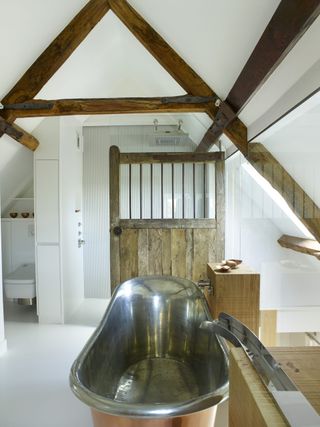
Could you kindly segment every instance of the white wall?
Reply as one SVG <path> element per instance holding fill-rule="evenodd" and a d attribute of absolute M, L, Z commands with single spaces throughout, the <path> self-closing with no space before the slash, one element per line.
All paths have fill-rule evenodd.
<path fill-rule="evenodd" d="M 19 146 L 10 160 L 3 167 L 0 172 L 1 193 L 2 213 L 4 213 L 10 204 L 11 199 L 18 196 L 22 192 L 29 187 L 33 180 L 33 152 L 26 148 L 25 147 Z M 18 144 L 17 142 L 13 141 L 13 144 Z M 2 150 L 0 148 L 0 155 Z"/>
<path fill-rule="evenodd" d="M 320 207 L 320 171 L 319 167 L 320 149 L 319 141 L 320 131 L 320 108 L 319 104 L 320 98 L 320 92 L 271 129 L 261 136 L 260 140 L 266 147 L 315 202 Z"/>
<path fill-rule="evenodd" d="M 82 301 L 84 297 L 83 260 L 83 249 L 78 247 L 78 239 L 82 239 L 83 236 L 78 234 L 82 229 L 82 158 L 83 154 L 82 149 L 82 130 L 78 121 L 72 117 L 60 118 L 60 205 L 61 227 L 61 253 L 64 317 L 66 321 Z"/>
<path fill-rule="evenodd" d="M 241 165 L 245 162 L 241 154 L 236 154 L 226 161 L 226 192 L 227 196 L 226 219 L 226 258 L 239 258 L 261 274 L 261 292 L 260 299 L 261 309 L 279 309 L 278 324 L 278 330 L 282 332 L 301 332 L 297 328 L 297 323 L 303 331 L 319 330 L 320 324 L 320 263 L 315 258 L 280 247 L 276 240 L 283 234 L 301 235 L 301 231 L 297 227 L 279 208 L 244 169 Z M 306 315 L 311 311 L 316 311 L 318 316 Z M 292 317 L 300 319 L 293 324 Z"/>
<path fill-rule="evenodd" d="M 82 146 L 78 147 L 78 142 L 81 138 L 80 125 L 75 118 L 46 118 L 38 127 L 35 132 L 40 141 L 40 145 L 35 154 L 35 198 L 36 242 L 36 259 L 39 323 L 62 323 L 68 319 L 84 298 L 83 280 L 83 257 L 82 248 L 78 248 L 78 238 L 83 238 L 78 234 L 81 230 L 82 218 Z"/>
<path fill-rule="evenodd" d="M 110 296 L 109 263 L 109 149 L 111 145 L 117 145 L 121 151 L 134 152 L 140 152 L 147 151 L 151 152 L 166 151 L 193 151 L 193 144 L 181 147 L 160 147 L 156 145 L 152 126 L 113 126 L 103 127 L 84 127 L 84 134 L 84 216 L 84 237 L 86 241 L 84 248 L 84 263 L 85 297 L 105 298 Z"/>
<path fill-rule="evenodd" d="M 35 250 L 34 227 L 34 223 L 33 219 L 23 219 L 17 218 L 13 220 L 8 218 L 2 218 L 1 222 L 2 242 L 3 253 L 2 256 L 2 264 L 3 276 L 4 278 L 23 264 L 34 264 L 35 260 Z"/>
<path fill-rule="evenodd" d="M 4 353 L 6 352 L 7 346 L 6 340 L 5 338 L 4 323 L 3 302 L 3 290 L 2 269 L 2 257 L 0 257 L 0 279 L 1 277 L 0 284 L 0 356 Z M 0 253 L 2 253 L 2 249 L 1 240 L 2 240 L 0 237 Z M 0 235 L 1 233 L 1 227 L 0 229 Z"/>
<path fill-rule="evenodd" d="M 63 323 L 64 319 L 63 306 L 63 298 L 61 276 L 60 229 L 59 207 L 59 150 L 60 122 L 59 118 L 48 118 L 41 122 L 41 123 L 34 132 L 40 143 L 39 147 L 35 153 L 35 218 L 36 240 L 36 271 L 37 293 L 38 302 L 37 305 L 39 320 L 40 323 Z"/>

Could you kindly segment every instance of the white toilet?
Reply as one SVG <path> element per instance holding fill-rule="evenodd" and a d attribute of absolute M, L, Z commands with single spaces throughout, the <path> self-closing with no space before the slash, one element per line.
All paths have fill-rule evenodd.
<path fill-rule="evenodd" d="M 35 264 L 24 264 L 8 275 L 4 280 L 4 284 L 5 294 L 8 299 L 29 299 L 31 300 L 36 297 L 35 271 Z"/>

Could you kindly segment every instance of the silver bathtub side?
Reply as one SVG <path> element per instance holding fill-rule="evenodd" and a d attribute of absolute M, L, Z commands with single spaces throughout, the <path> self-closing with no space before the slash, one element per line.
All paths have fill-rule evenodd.
<path fill-rule="evenodd" d="M 80 400 L 100 412 L 133 418 L 155 418 L 174 417 L 203 410 L 218 403 L 228 396 L 228 358 L 224 341 L 213 334 L 209 334 L 200 328 L 201 322 L 212 319 L 202 292 L 191 281 L 170 277 L 151 276 L 129 280 L 118 286 L 106 312 L 100 324 L 72 366 L 70 380 L 72 390 Z M 139 389 L 136 395 L 130 395 L 130 371 L 119 389 L 119 382 L 127 368 L 139 364 L 142 359 L 152 364 L 162 360 L 172 360 L 184 366 L 188 366 L 196 378 L 193 384 L 188 375 L 173 371 L 171 379 L 173 385 L 182 379 L 187 382 L 183 390 L 191 391 L 166 402 L 162 395 L 150 402 L 150 394 L 156 394 L 158 390 Z M 140 365 L 138 375 L 147 375 Z"/>

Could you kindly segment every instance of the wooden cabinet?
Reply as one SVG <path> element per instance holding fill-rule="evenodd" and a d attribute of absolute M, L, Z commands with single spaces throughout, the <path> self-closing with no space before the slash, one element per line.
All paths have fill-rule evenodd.
<path fill-rule="evenodd" d="M 259 310 L 260 288 L 260 275 L 252 270 L 248 267 L 242 264 L 237 268 L 228 273 L 220 273 L 215 270 L 217 264 L 209 263 L 207 271 L 212 287 L 212 292 L 209 303 L 214 318 L 217 318 L 220 312 L 224 312 L 233 316 L 242 322 L 257 335 L 259 334 Z"/>

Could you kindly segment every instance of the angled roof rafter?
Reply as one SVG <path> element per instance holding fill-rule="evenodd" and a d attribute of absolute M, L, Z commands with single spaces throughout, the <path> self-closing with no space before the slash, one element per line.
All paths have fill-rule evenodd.
<path fill-rule="evenodd" d="M 314 21 L 320 14 L 320 0 L 282 0 L 254 49 L 252 53 L 229 93 L 226 99 L 226 103 L 231 106 L 237 116 L 245 106 L 303 35 Z M 221 122 L 214 122 L 207 132 L 195 151 L 208 151 L 216 142 L 225 130 L 230 124 L 229 118 L 222 117 Z"/>
<path fill-rule="evenodd" d="M 38 147 L 39 143 L 35 137 L 25 131 L 20 127 L 15 124 L 7 122 L 7 121 L 0 116 L 0 132 L 5 133 L 12 138 L 26 147 L 33 151 Z"/>

